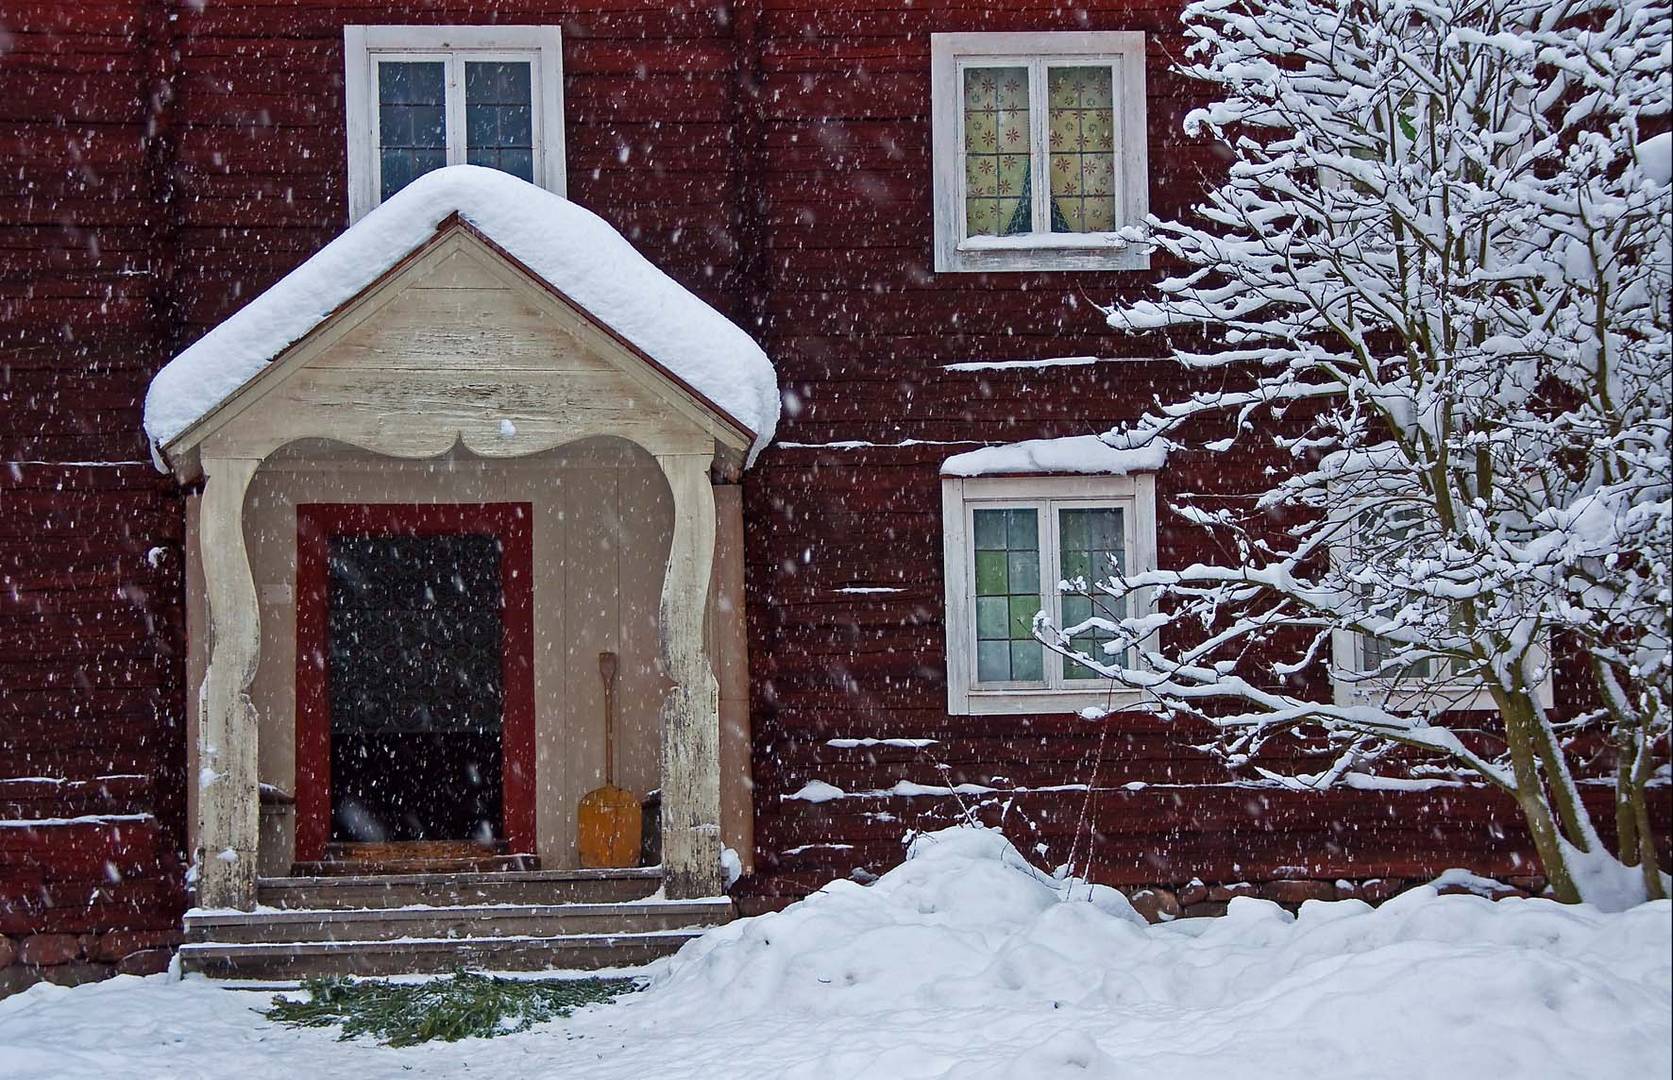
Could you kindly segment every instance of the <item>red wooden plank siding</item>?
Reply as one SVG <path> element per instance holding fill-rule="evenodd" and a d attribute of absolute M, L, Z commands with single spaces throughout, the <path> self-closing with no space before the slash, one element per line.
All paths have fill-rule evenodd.
<path fill-rule="evenodd" d="M 181 498 L 150 466 L 138 423 L 145 385 L 158 365 L 328 242 L 347 221 L 341 27 L 347 22 L 540 23 L 563 26 L 569 194 L 619 227 L 653 261 L 757 335 L 778 365 L 789 403 L 780 439 L 788 443 L 943 441 L 860 450 L 775 447 L 745 479 L 759 873 L 744 887 L 779 898 L 861 865 L 875 872 L 897 857 L 905 828 L 950 820 L 950 798 L 858 798 L 815 806 L 783 798 L 812 778 L 870 791 L 902 781 L 1041 787 L 1086 782 L 1097 734 L 1060 717 L 947 717 L 944 704 L 938 461 L 967 444 L 1097 431 L 1186 386 L 1159 343 L 1114 334 L 1094 305 L 1142 289 L 1157 273 L 942 275 L 931 273 L 929 36 L 933 31 L 1139 29 L 1150 34 L 1151 209 L 1181 215 L 1220 163 L 1210 147 L 1184 140 L 1179 123 L 1201 93 L 1166 68 L 1181 51 L 1176 0 L 1061 5 L 1052 0 L 745 0 L 738 2 L 435 0 L 412 12 L 366 2 L 76 0 L 8 4 L 0 71 L 0 389 L 0 802 L 20 818 L 142 817 L 36 828 L 0 836 L 0 933 L 81 933 L 107 926 L 175 927 L 182 902 L 184 714 Z M 1097 793 L 1083 815 L 1096 826 L 1095 872 L 1121 882 L 1286 874 L 1415 876 L 1460 863 L 1499 872 L 1526 862 L 1509 803 L 1483 794 L 1307 797 L 1216 786 L 1225 776 L 1189 745 L 1201 735 L 1127 717 L 1111 722 L 1098 782 L 1153 786 Z M 1057 860 L 1087 800 L 1062 792 L 1032 793 L 978 808 L 1015 824 Z M 1190 490 L 1242 501 L 1274 461 L 1249 453 L 1233 463 L 1178 457 L 1161 479 L 1162 499 Z M 1128 357 L 1122 362 L 1032 370 L 947 372 L 949 362 L 1070 356 Z M 839 750 L 825 740 L 872 735 L 935 738 L 927 751 Z M 1204 552 L 1202 535 L 1165 527 L 1159 557 L 1177 563 Z M 848 585 L 894 585 L 898 594 L 843 595 Z M 3 778 L 38 776 L 67 784 L 17 788 Z"/>
<path fill-rule="evenodd" d="M 165 353 L 156 260 L 157 145 L 146 137 L 162 8 L 136 0 L 112 0 L 94 5 L 12 4 L 5 11 L 6 50 L 0 52 L 0 216 L 0 823 L 0 935 L 52 935 L 56 953 L 77 960 L 54 969 L 62 982 L 107 972 L 125 957 L 174 940 L 184 899 L 183 847 L 184 739 L 181 688 L 180 503 L 173 486 L 152 469 L 138 427 L 145 384 Z M 0 994 L 13 978 L 0 969 Z"/>
<path fill-rule="evenodd" d="M 759 21 L 761 142 L 750 158 L 760 196 L 762 338 L 793 401 L 779 432 L 781 443 L 945 441 L 955 445 L 772 448 L 745 481 L 757 796 L 757 875 L 744 886 L 761 897 L 790 897 L 857 868 L 876 874 L 898 859 L 908 830 L 947 824 L 967 811 L 1006 825 L 1049 866 L 1066 858 L 1077 838 L 1098 879 L 1126 885 L 1292 878 L 1426 877 L 1455 864 L 1501 874 L 1533 873 L 1514 804 L 1490 792 L 1308 794 L 1230 787 L 1225 769 L 1196 749 L 1205 733 L 1134 716 L 1111 718 L 1099 761 L 1099 726 L 1064 717 L 946 716 L 938 462 L 974 442 L 1092 433 L 1138 415 L 1159 395 L 1181 395 L 1190 384 L 1160 344 L 1113 333 L 1095 306 L 1142 289 L 1161 272 L 1085 274 L 933 274 L 928 73 L 931 34 L 937 31 L 1135 29 L 1149 33 L 1150 208 L 1162 217 L 1184 215 L 1221 163 L 1210 146 L 1185 139 L 1181 121 L 1202 93 L 1168 68 L 1183 50 L 1175 3 L 859 4 L 766 0 Z M 1242 447 L 1235 460 L 1177 454 L 1158 481 L 1163 504 L 1187 491 L 1244 505 L 1282 459 Z M 900 780 L 935 787 L 966 783 L 1001 789 L 994 795 L 846 798 L 815 804 L 789 798 L 810 779 L 857 792 L 887 790 Z M 1166 566 L 1209 555 L 1212 539 L 1168 521 L 1165 508 L 1157 555 Z M 953 372 L 951 362 L 1085 356 L 1133 358 L 1088 366 Z M 829 747 L 829 738 L 934 738 L 926 749 Z M 1010 791 L 1095 782 L 1098 793 Z M 847 586 L 890 586 L 894 593 L 842 594 Z M 1655 811 L 1664 828 L 1673 814 L 1663 798 Z M 1574 707 L 1572 687 L 1561 686 L 1559 704 Z"/>

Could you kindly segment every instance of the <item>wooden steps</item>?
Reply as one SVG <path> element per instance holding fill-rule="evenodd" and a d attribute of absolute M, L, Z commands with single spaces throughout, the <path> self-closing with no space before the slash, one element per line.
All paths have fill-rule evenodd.
<path fill-rule="evenodd" d="M 460 968 L 494 971 L 587 970 L 636 967 L 671 954 L 703 931 L 697 928 L 636 934 L 572 935 L 543 938 L 521 937 L 227 944 L 190 942 L 179 949 L 183 970 L 221 979 L 276 981 L 327 975 L 373 976 L 415 974 L 444 974 Z"/>
<path fill-rule="evenodd" d="M 729 899 L 665 900 L 654 897 L 662 882 L 658 867 L 620 870 L 521 871 L 382 875 L 324 875 L 261 879 L 256 912 L 194 910 L 185 915 L 186 944 L 179 950 L 183 969 L 217 978 L 248 980 L 290 980 L 315 975 L 385 975 L 447 972 L 459 968 L 494 970 L 590 969 L 638 966 L 671 953 L 709 927 L 729 922 L 735 912 Z"/>
<path fill-rule="evenodd" d="M 353 908 L 390 908 L 416 905 L 443 906 L 505 904 L 600 903 L 636 900 L 652 895 L 661 885 L 661 869 L 651 867 L 602 870 L 543 870 L 478 873 L 419 873 L 380 875 L 342 875 L 263 878 L 258 882 L 257 899 L 260 906 L 287 909 Z"/>
<path fill-rule="evenodd" d="M 229 944 L 299 941 L 379 941 L 406 938 L 543 937 L 654 932 L 717 924 L 731 919 L 731 903 L 723 899 L 692 901 L 640 901 L 612 904 L 574 903 L 550 905 L 509 905 L 335 910 L 331 909 L 260 912 L 189 912 L 184 920 L 188 940 Z"/>

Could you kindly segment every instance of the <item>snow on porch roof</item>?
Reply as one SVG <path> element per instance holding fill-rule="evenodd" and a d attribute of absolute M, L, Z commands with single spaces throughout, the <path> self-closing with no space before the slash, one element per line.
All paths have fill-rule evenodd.
<path fill-rule="evenodd" d="M 646 260 L 614 228 L 593 213 L 557 195 L 494 169 L 462 165 L 439 169 L 418 178 L 173 359 L 152 380 L 145 400 L 144 427 L 155 447 L 162 447 L 207 415 L 272 361 L 435 235 L 439 226 L 454 214 L 755 435 L 750 460 L 773 438 L 779 416 L 780 400 L 775 370 L 761 348 L 742 330 Z"/>

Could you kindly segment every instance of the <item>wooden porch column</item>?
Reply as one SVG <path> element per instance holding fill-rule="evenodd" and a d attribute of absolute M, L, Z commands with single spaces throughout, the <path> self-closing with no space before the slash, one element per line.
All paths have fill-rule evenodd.
<path fill-rule="evenodd" d="M 661 710 L 663 773 L 661 803 L 665 894 L 674 899 L 716 896 L 724 891 L 720 860 L 720 783 L 718 685 L 704 647 L 704 624 L 716 536 L 716 507 L 708 472 L 713 455 L 659 454 L 656 458 L 670 485 L 674 507 L 674 530 L 660 604 L 660 648 L 665 671 L 674 684 Z"/>
<path fill-rule="evenodd" d="M 247 691 L 259 660 L 259 612 L 243 528 L 243 503 L 258 460 L 235 458 L 205 459 L 202 464 L 206 479 L 200 510 L 199 547 L 208 612 L 208 662 L 201 692 L 198 739 L 198 903 L 200 907 L 250 910 L 255 907 L 259 812 L 256 714 Z"/>

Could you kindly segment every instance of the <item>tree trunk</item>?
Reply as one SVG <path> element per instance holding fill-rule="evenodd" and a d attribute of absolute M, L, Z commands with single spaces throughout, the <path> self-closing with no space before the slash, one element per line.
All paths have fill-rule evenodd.
<path fill-rule="evenodd" d="M 1578 903 L 1582 899 L 1566 861 L 1536 761 L 1537 722 L 1530 703 L 1520 696 L 1494 690 L 1505 723 L 1516 786 L 1515 795 L 1545 874 L 1557 899 L 1565 903 Z"/>

